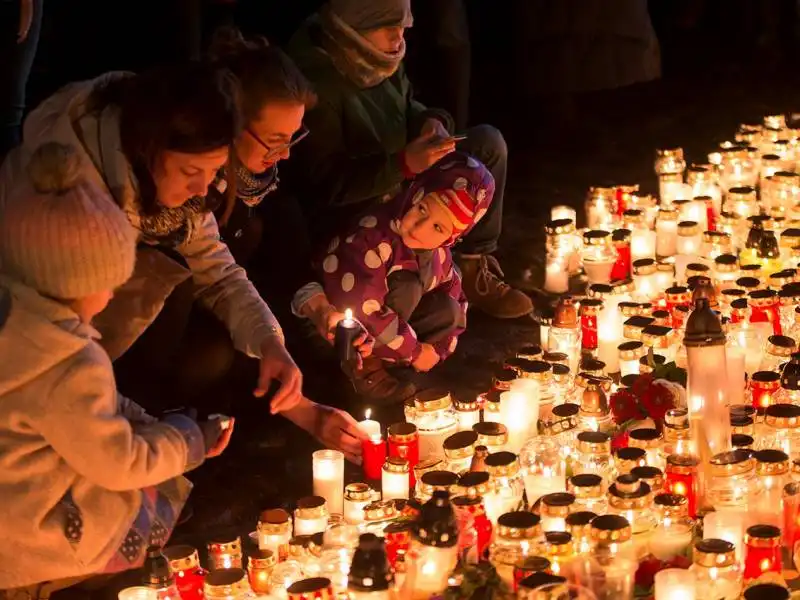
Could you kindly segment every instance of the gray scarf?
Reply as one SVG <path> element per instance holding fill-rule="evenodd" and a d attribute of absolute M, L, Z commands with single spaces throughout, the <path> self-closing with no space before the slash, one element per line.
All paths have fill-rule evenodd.
<path fill-rule="evenodd" d="M 321 27 L 323 48 L 329 55 L 336 69 L 349 80 L 362 89 L 374 87 L 391 77 L 398 69 L 405 55 L 405 40 L 397 53 L 386 53 L 381 51 L 340 18 L 330 7 L 326 6 L 319 12 L 319 20 Z"/>

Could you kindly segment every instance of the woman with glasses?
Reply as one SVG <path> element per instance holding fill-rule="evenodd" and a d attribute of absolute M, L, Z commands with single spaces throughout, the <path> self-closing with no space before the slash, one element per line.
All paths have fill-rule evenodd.
<path fill-rule="evenodd" d="M 110 73 L 93 80 L 71 84 L 44 101 L 24 122 L 24 144 L 11 152 L 0 169 L 0 210 L 14 186 L 27 185 L 29 177 L 23 166 L 35 147 L 50 141 L 71 144 L 81 156 L 87 179 L 104 187 L 125 212 L 137 234 L 138 248 L 134 274 L 93 322 L 102 335 L 100 342 L 112 358 L 119 389 L 156 413 L 180 405 L 195 405 L 205 412 L 226 412 L 238 378 L 228 376 L 237 354 L 258 359 L 258 370 L 244 380 L 248 393 L 265 398 L 276 380 L 279 387 L 270 400 L 269 412 L 282 414 L 329 444 L 338 442 L 317 425 L 328 419 L 353 433 L 340 448 L 350 455 L 361 453 L 356 423 L 345 414 L 312 402 L 303 396 L 301 373 L 286 348 L 280 323 L 220 238 L 218 226 L 206 196 L 220 169 L 227 163 L 234 140 L 242 140 L 243 111 L 248 109 L 236 77 L 227 69 L 205 64 L 189 63 L 140 74 Z"/>

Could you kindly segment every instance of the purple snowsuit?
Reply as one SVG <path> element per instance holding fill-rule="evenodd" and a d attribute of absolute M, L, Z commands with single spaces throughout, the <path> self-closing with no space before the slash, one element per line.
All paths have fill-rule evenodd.
<path fill-rule="evenodd" d="M 450 249 L 447 245 L 430 251 L 414 251 L 404 244 L 398 230 L 399 221 L 409 209 L 431 191 L 465 190 L 474 203 L 472 222 L 458 237 L 465 236 L 487 211 L 494 193 L 494 180 L 487 168 L 472 156 L 457 152 L 446 156 L 426 171 L 418 175 L 407 188 L 390 201 L 365 213 L 354 226 L 331 240 L 326 252 L 318 265 L 327 297 L 338 310 L 352 309 L 354 315 L 376 339 L 374 356 L 390 362 L 411 363 L 420 355 L 422 343 L 409 323 L 385 302 L 389 289 L 389 276 L 405 270 L 418 276 L 425 294 L 443 292 L 459 305 L 461 314 L 457 325 L 443 338 L 432 343 L 442 361 L 455 351 L 458 337 L 466 327 L 467 301 L 462 291 L 460 275 L 455 267 Z"/>

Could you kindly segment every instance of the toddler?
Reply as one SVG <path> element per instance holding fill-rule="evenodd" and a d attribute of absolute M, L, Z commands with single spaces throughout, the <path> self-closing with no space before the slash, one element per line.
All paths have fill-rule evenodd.
<path fill-rule="evenodd" d="M 487 211 L 494 193 L 494 180 L 487 168 L 473 157 L 462 153 L 452 153 L 418 175 L 410 185 L 393 199 L 362 216 L 355 227 L 331 240 L 321 265 L 324 289 L 331 302 L 339 310 L 351 309 L 354 315 L 376 339 L 373 358 L 366 361 L 363 370 L 352 373 L 357 391 L 374 399 L 405 396 L 407 391 L 383 367 L 387 361 L 411 366 L 418 371 L 428 371 L 455 351 L 458 337 L 466 327 L 467 302 L 462 292 L 460 276 L 454 265 L 450 248 L 472 229 Z"/>

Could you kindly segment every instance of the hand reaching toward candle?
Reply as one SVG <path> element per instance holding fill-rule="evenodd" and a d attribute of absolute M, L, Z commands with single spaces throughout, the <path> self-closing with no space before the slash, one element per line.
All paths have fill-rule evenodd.
<path fill-rule="evenodd" d="M 301 401 L 294 407 L 283 413 L 285 417 L 306 431 L 327 448 L 341 451 L 347 460 L 356 464 L 361 464 L 362 439 L 366 439 L 367 434 L 360 429 L 356 420 L 348 413 L 330 406 L 317 403 L 303 397 Z"/>
<path fill-rule="evenodd" d="M 207 449 L 206 458 L 213 458 L 221 455 L 227 447 L 230 441 L 233 431 L 235 420 L 233 417 L 227 417 L 224 426 L 220 418 L 210 419 L 199 424 L 205 440 Z"/>
<path fill-rule="evenodd" d="M 261 359 L 258 385 L 254 392 L 254 396 L 263 397 L 269 390 L 272 380 L 280 381 L 280 387 L 271 401 L 270 411 L 273 415 L 287 410 L 297 405 L 302 397 L 302 374 L 280 339 L 276 336 L 271 336 L 263 345 L 261 349 Z"/>
<path fill-rule="evenodd" d="M 416 371 L 426 372 L 432 369 L 439 362 L 440 358 L 433 346 L 429 344 L 423 343 L 421 353 L 413 363 L 412 365 Z"/>

